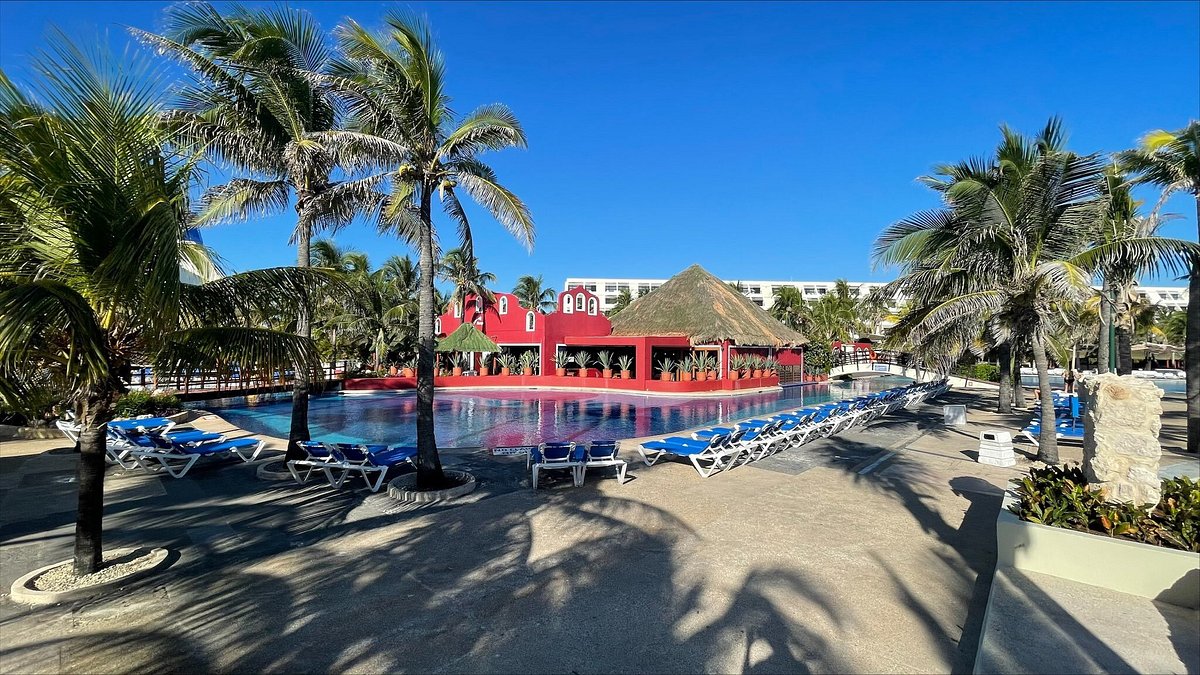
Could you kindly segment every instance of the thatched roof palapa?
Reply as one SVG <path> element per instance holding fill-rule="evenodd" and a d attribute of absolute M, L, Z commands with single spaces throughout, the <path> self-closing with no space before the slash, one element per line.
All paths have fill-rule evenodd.
<path fill-rule="evenodd" d="M 438 341 L 435 351 L 440 352 L 461 352 L 465 353 L 482 352 L 496 353 L 500 351 L 499 346 L 470 323 L 464 323 L 457 328 L 448 336 Z"/>
<path fill-rule="evenodd" d="M 738 345 L 751 346 L 794 347 L 808 342 L 801 334 L 778 321 L 748 298 L 697 265 L 692 265 L 667 281 L 648 295 L 639 298 L 611 318 L 612 335 L 687 336 L 693 345 L 715 343 L 729 340 Z"/>

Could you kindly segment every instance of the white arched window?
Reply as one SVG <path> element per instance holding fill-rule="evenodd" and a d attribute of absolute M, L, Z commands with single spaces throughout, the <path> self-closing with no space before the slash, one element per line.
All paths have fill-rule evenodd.
<path fill-rule="evenodd" d="M 596 298 L 589 298 L 588 303 L 588 314 L 595 316 L 597 313 L 597 302 Z"/>
<path fill-rule="evenodd" d="M 508 310 L 508 298 L 505 296 L 501 296 L 498 303 L 498 313 L 501 315 L 506 315 Z"/>
<path fill-rule="evenodd" d="M 462 318 L 462 307 L 459 302 L 454 302 L 453 313 L 454 318 Z"/>
<path fill-rule="evenodd" d="M 442 330 L 440 318 L 435 318 L 435 334 L 441 334 Z"/>
<path fill-rule="evenodd" d="M 483 311 L 483 299 L 477 296 L 474 302 L 475 310 L 476 314 L 481 314 Z"/>
<path fill-rule="evenodd" d="M 534 311 L 528 311 L 526 317 L 526 332 L 532 332 L 535 330 L 535 326 L 536 316 Z"/>
<path fill-rule="evenodd" d="M 581 293 L 576 296 L 575 309 L 580 312 L 583 312 L 585 308 L 585 294 Z"/>
<path fill-rule="evenodd" d="M 573 303 L 572 296 L 568 295 L 563 295 L 563 312 L 567 314 L 573 313 Z"/>

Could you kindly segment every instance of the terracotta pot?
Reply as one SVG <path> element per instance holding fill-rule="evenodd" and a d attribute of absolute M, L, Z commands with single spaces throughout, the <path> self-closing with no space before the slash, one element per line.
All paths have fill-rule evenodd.
<path fill-rule="evenodd" d="M 406 378 L 415 376 L 415 371 L 411 368 L 406 367 L 401 369 L 401 376 Z"/>
<path fill-rule="evenodd" d="M 707 381 L 707 371 L 698 371 L 696 378 L 697 381 Z"/>
<path fill-rule="evenodd" d="M 660 375 L 660 381 L 672 381 L 672 377 L 671 373 L 667 372 L 661 372 Z"/>
<path fill-rule="evenodd" d="M 388 372 L 389 376 L 395 376 L 399 373 L 397 369 L 394 365 L 389 367 Z"/>
<path fill-rule="evenodd" d="M 753 372 L 753 377 L 757 378 L 761 378 L 763 375 L 763 371 L 760 369 L 755 369 Z"/>
<path fill-rule="evenodd" d="M 679 381 L 683 382 L 687 382 L 692 380 L 692 373 L 687 371 L 681 371 L 678 376 Z"/>
<path fill-rule="evenodd" d="M 614 372 L 610 369 L 603 369 L 602 372 L 603 378 L 607 379 L 611 379 Z"/>
<path fill-rule="evenodd" d="M 479 370 L 480 377 L 481 376 L 486 376 L 490 375 L 490 369 L 486 366 L 482 366 Z"/>
<path fill-rule="evenodd" d="M 523 375 L 529 377 L 527 376 L 531 376 L 535 373 L 534 372 L 532 367 L 528 367 L 523 369 Z"/>
<path fill-rule="evenodd" d="M 713 380 L 718 379 L 718 375 L 717 371 L 711 370 L 708 371 L 708 376 L 710 380 Z"/>
<path fill-rule="evenodd" d="M 729 380 L 739 380 L 739 371 L 735 370 L 731 370 L 728 374 Z"/>
<path fill-rule="evenodd" d="M 620 373 L 621 379 L 632 379 L 631 371 L 626 370 L 622 370 Z"/>
<path fill-rule="evenodd" d="M 453 368 L 453 376 L 457 377 L 462 375 L 463 371 L 464 370 L 460 367 L 457 367 L 457 366 Z"/>
<path fill-rule="evenodd" d="M 578 376 L 582 378 L 586 378 L 587 376 L 587 370 L 589 370 L 585 367 L 586 368 L 580 368 L 578 371 Z"/>
<path fill-rule="evenodd" d="M 500 373 L 501 376 L 509 376 L 511 371 L 510 370 L 510 369 L 506 367 L 502 367 Z"/>
<path fill-rule="evenodd" d="M 563 377 L 567 376 L 566 375 L 566 369 L 564 368 L 556 368 L 555 372 L 556 376 Z"/>

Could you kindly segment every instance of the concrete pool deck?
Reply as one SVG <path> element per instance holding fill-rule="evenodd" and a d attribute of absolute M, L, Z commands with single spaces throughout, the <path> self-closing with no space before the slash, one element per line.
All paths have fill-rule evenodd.
<path fill-rule="evenodd" d="M 523 458 L 493 458 L 469 449 L 445 451 L 444 463 L 479 473 L 481 488 L 462 505 L 402 506 L 379 493 L 257 480 L 254 467 L 232 462 L 199 467 L 184 480 L 114 470 L 107 479 L 106 546 L 151 545 L 176 548 L 183 557 L 163 575 L 133 584 L 124 595 L 68 606 L 34 609 L 0 600 L 0 672 L 229 671 L 597 672 L 777 672 L 782 671 L 969 672 L 974 661 L 995 561 L 995 517 L 1003 484 L 1029 464 L 1002 470 L 971 461 L 979 428 L 1010 427 L 1029 413 L 1003 419 L 975 408 L 989 405 L 987 395 L 951 393 L 947 401 L 972 404 L 967 428 L 943 427 L 940 403 L 879 420 L 870 426 L 704 480 L 688 464 L 631 462 L 626 485 L 597 470 L 579 490 L 565 480 L 537 492 L 529 489 Z M 0 581 L 4 590 L 24 571 L 69 557 L 74 513 L 73 456 L 61 441 L 0 442 Z"/>

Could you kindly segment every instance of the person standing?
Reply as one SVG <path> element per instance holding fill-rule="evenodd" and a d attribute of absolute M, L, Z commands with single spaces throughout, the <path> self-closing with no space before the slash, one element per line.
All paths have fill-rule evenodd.
<path fill-rule="evenodd" d="M 1075 375 L 1073 369 L 1068 368 L 1065 373 L 1064 376 L 1065 393 L 1069 394 L 1073 393 L 1074 389 Z"/>

